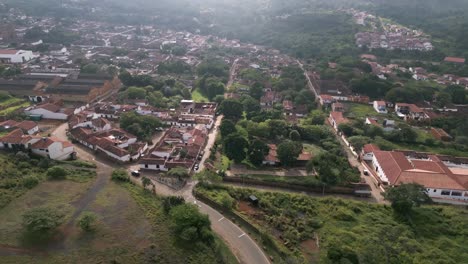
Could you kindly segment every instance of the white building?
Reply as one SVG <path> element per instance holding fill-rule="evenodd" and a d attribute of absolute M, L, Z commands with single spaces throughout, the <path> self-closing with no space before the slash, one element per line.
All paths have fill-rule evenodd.
<path fill-rule="evenodd" d="M 11 63 L 25 63 L 37 57 L 31 52 L 33 51 L 23 50 L 0 50 L 0 63 L 10 64 Z"/>
<path fill-rule="evenodd" d="M 388 112 L 386 106 L 386 102 L 384 101 L 374 101 L 373 104 L 373 108 L 379 113 L 383 114 L 387 114 Z"/>
<path fill-rule="evenodd" d="M 405 153 L 397 151 L 373 151 L 372 166 L 380 181 L 385 185 L 393 186 L 408 183 L 416 183 L 425 187 L 428 195 L 437 202 L 468 202 L 468 174 L 466 171 L 462 172 L 455 171 L 450 168 L 435 155 L 429 155 L 425 158 L 416 158 L 405 156 Z"/>
<path fill-rule="evenodd" d="M 31 107 L 25 109 L 25 113 L 28 115 L 42 116 L 43 119 L 64 120 L 67 120 L 73 113 L 73 109 L 63 109 L 59 106 L 49 103 Z"/>

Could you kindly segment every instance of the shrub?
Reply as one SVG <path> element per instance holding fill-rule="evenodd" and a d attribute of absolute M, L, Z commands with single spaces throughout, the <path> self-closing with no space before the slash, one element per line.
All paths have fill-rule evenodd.
<path fill-rule="evenodd" d="M 112 180 L 116 181 L 127 182 L 130 180 L 128 173 L 123 169 L 117 169 L 112 172 L 112 177 L 111 175 Z"/>
<path fill-rule="evenodd" d="M 26 188 L 30 189 L 38 185 L 39 183 L 39 179 L 37 177 L 33 176 L 29 176 L 22 179 L 22 185 Z"/>
<path fill-rule="evenodd" d="M 166 214 L 168 214 L 172 208 L 185 203 L 185 201 L 183 197 L 179 196 L 168 196 L 162 198 L 163 204 L 163 209 Z"/>
<path fill-rule="evenodd" d="M 95 214 L 91 212 L 84 212 L 83 214 L 78 221 L 78 224 L 82 230 L 88 232 L 93 230 L 94 229 L 93 225 L 95 222 L 97 218 Z"/>
<path fill-rule="evenodd" d="M 23 215 L 23 226 L 28 232 L 37 233 L 49 232 L 57 227 L 62 223 L 64 216 L 61 212 L 55 210 L 47 207 L 41 207 L 35 208 L 30 210 Z"/>
<path fill-rule="evenodd" d="M 50 165 L 50 161 L 47 159 L 41 159 L 38 163 L 38 167 L 45 169 L 48 169 Z"/>
<path fill-rule="evenodd" d="M 222 205 L 222 206 L 228 209 L 232 209 L 235 203 L 235 201 L 228 193 L 224 192 L 221 194 L 220 201 Z"/>
<path fill-rule="evenodd" d="M 62 167 L 58 166 L 56 166 L 49 168 L 47 171 L 47 176 L 52 179 L 58 180 L 65 179 L 68 173 L 67 170 Z"/>

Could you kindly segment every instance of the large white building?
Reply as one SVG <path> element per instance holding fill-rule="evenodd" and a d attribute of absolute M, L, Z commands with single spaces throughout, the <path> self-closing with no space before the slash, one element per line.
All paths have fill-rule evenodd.
<path fill-rule="evenodd" d="M 468 202 L 468 164 L 461 164 L 452 165 L 435 155 L 425 154 L 412 155 L 401 151 L 387 151 L 373 150 L 373 155 L 370 155 L 372 168 L 379 179 L 384 185 L 392 186 L 407 183 L 416 183 L 425 187 L 428 195 L 437 202 Z"/>
<path fill-rule="evenodd" d="M 13 63 L 25 63 L 37 57 L 31 52 L 33 51 L 23 50 L 0 50 L 0 63 L 4 63 L 8 64 Z"/>

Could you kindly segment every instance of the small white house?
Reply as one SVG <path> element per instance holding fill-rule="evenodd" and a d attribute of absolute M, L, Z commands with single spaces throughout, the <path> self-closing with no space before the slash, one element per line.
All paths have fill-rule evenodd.
<path fill-rule="evenodd" d="M 32 153 L 45 157 L 55 160 L 66 160 L 72 157 L 73 153 L 75 152 L 73 144 L 67 141 L 61 141 L 57 139 L 44 137 L 45 138 L 38 139 L 35 143 L 31 144 L 31 149 Z"/>
<path fill-rule="evenodd" d="M 383 114 L 387 114 L 388 112 L 386 106 L 386 102 L 384 101 L 374 101 L 373 104 L 373 108 L 379 113 Z"/>

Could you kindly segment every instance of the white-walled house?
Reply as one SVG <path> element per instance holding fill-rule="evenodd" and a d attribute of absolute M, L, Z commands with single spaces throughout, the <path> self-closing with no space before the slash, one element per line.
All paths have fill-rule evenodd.
<path fill-rule="evenodd" d="M 383 114 L 387 114 L 388 112 L 386 106 L 386 102 L 384 101 L 374 101 L 373 104 L 373 108 L 379 113 Z"/>
<path fill-rule="evenodd" d="M 40 116 L 44 119 L 61 120 L 67 120 L 73 113 L 74 109 L 63 109 L 59 106 L 54 104 L 48 103 L 40 105 L 30 107 L 25 109 L 25 114 L 29 115 Z"/>
<path fill-rule="evenodd" d="M 21 63 L 25 63 L 37 57 L 37 56 L 34 55 L 32 51 L 28 50 L 0 50 L 0 63 L 4 63 L 8 64 L 13 63 L 11 64 Z"/>
<path fill-rule="evenodd" d="M 416 183 L 425 187 L 428 195 L 436 201 L 445 201 L 443 202 L 457 201 L 468 202 L 468 174 L 459 174 L 455 173 L 443 162 L 436 155 L 428 155 L 427 158 L 415 158 L 407 156 L 403 152 L 397 151 L 374 151 L 371 163 L 373 168 L 379 179 L 385 185 L 394 186 L 406 183 Z"/>
<path fill-rule="evenodd" d="M 6 149 L 17 150 L 30 151 L 35 154 L 55 160 L 65 160 L 69 159 L 73 157 L 75 153 L 74 147 L 71 143 L 67 141 L 63 141 L 56 138 L 42 137 L 27 135 L 22 132 L 21 129 L 17 129 L 4 136 L 0 138 L 0 148 Z"/>
<path fill-rule="evenodd" d="M 49 138 L 45 137 L 38 140 L 30 146 L 32 153 L 45 157 L 55 160 L 66 160 L 71 158 L 75 152 L 73 144 L 67 141 L 62 141 L 55 138 Z"/>

